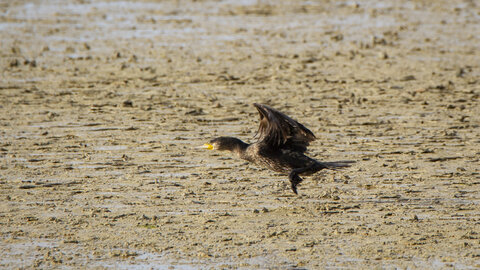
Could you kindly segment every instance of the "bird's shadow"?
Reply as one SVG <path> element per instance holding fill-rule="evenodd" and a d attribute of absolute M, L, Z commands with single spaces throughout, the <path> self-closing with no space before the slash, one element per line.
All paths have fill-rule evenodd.
<path fill-rule="evenodd" d="M 322 163 L 328 167 L 330 169 L 339 169 L 351 167 L 352 165 L 356 163 L 356 161 L 350 160 L 343 160 L 341 161 L 323 162 Z"/>

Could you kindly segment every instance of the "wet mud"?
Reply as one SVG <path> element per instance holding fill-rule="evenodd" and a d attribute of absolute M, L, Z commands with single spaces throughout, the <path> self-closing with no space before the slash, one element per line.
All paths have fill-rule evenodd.
<path fill-rule="evenodd" d="M 61 1 L 7 1 L 0 3 L 0 127 L 0 267 L 7 268 L 97 267 L 102 268 L 195 268 L 296 269 L 340 268 L 480 268 L 480 105 L 480 5 L 474 1 L 245 1 Z M 309 127 L 318 138 L 309 148 L 309 155 L 323 161 L 356 160 L 352 167 L 339 171 L 325 171 L 305 178 L 296 197 L 289 188 L 287 177 L 241 161 L 230 155 L 196 148 L 215 136 L 234 136 L 252 142 L 259 120 L 253 102 L 269 104 Z"/>

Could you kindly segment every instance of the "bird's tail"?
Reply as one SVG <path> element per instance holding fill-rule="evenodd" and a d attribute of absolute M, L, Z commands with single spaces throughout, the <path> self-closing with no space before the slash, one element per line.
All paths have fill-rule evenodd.
<path fill-rule="evenodd" d="M 326 167 L 326 168 L 334 170 L 342 169 L 350 167 L 356 162 L 354 161 L 346 160 L 348 161 L 342 161 L 326 162 L 322 162 L 320 163 Z"/>

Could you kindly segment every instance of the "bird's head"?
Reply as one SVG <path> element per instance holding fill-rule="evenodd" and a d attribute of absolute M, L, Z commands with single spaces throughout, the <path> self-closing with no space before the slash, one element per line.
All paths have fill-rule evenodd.
<path fill-rule="evenodd" d="M 206 143 L 201 147 L 210 150 L 229 151 L 233 151 L 239 148 L 243 148 L 246 144 L 242 141 L 239 139 L 232 137 L 220 137 L 213 139 L 208 143 Z"/>

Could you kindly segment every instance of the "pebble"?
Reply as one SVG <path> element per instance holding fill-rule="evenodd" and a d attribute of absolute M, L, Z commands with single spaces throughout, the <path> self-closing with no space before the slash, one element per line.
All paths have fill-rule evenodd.
<path fill-rule="evenodd" d="M 388 59 L 389 57 L 387 53 L 385 52 L 379 52 L 378 54 L 378 58 L 381 59 Z"/>

